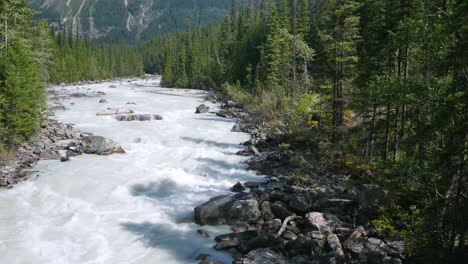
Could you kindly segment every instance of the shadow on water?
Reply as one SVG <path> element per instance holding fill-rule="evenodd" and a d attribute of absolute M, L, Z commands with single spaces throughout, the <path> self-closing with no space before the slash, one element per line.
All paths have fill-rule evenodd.
<path fill-rule="evenodd" d="M 230 143 L 220 142 L 209 140 L 202 139 L 190 137 L 180 137 L 182 140 L 198 144 L 204 144 L 208 146 L 214 147 L 225 148 L 239 148 L 240 145 L 238 144 L 234 144 Z"/>
<path fill-rule="evenodd" d="M 196 160 L 203 164 L 205 163 L 224 169 L 228 170 L 233 169 L 243 169 L 247 167 L 247 165 L 243 163 L 235 163 L 235 164 L 227 162 L 226 161 L 221 159 L 203 158 L 196 158 Z"/>
<path fill-rule="evenodd" d="M 130 232 L 137 237 L 137 241 L 143 243 L 145 247 L 157 248 L 168 252 L 175 261 L 185 263 L 194 262 L 196 258 L 199 254 L 206 253 L 201 247 L 209 248 L 214 243 L 210 240 L 196 235 L 193 229 L 175 229 L 173 225 L 152 223 L 148 222 L 137 223 L 129 222 L 125 222 L 120 224 L 123 230 Z"/>
<path fill-rule="evenodd" d="M 150 182 L 146 184 L 136 184 L 130 187 L 130 191 L 133 196 L 143 196 L 155 199 L 160 198 L 164 198 L 176 194 L 178 190 L 176 182 L 169 179 L 164 179 L 158 182 Z"/>
<path fill-rule="evenodd" d="M 196 117 L 192 119 L 208 121 L 222 122 L 229 123 L 233 124 L 233 125 L 237 123 L 237 121 L 235 120 L 227 119 L 223 118 L 209 117 Z"/>

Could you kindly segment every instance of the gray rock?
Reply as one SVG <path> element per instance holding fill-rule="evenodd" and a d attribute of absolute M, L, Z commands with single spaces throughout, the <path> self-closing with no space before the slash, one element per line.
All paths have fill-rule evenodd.
<path fill-rule="evenodd" d="M 109 88 L 116 88 L 116 85 L 109 85 Z"/>
<path fill-rule="evenodd" d="M 292 196 L 288 204 L 290 208 L 296 211 L 297 212 L 304 213 L 309 212 L 312 206 L 311 204 L 312 204 L 308 196 L 304 194 L 300 194 L 300 193 Z"/>
<path fill-rule="evenodd" d="M 194 211 L 195 223 L 202 225 L 218 225 L 229 224 L 231 225 L 240 222 L 254 223 L 259 218 L 261 214 L 257 200 L 252 195 L 244 193 L 240 193 L 232 196 L 218 196 L 201 205 L 196 207 Z"/>
<path fill-rule="evenodd" d="M 289 216 L 294 214 L 293 213 L 293 212 L 289 210 L 286 204 L 280 201 L 276 201 L 271 205 L 271 209 L 275 216 L 283 220 Z"/>
<path fill-rule="evenodd" d="M 261 248 L 250 251 L 246 256 L 242 257 L 244 258 L 237 259 L 232 263 L 239 264 L 289 264 L 288 260 L 284 257 L 269 249 L 264 248 Z"/>
<path fill-rule="evenodd" d="M 231 132 L 242 132 L 242 130 L 239 124 L 236 124 L 232 127 Z"/>
<path fill-rule="evenodd" d="M 68 155 L 67 150 L 59 150 L 58 152 L 60 156 L 60 161 L 63 162 L 67 161 L 69 160 L 69 156 Z"/>
<path fill-rule="evenodd" d="M 345 255 L 344 256 L 344 252 L 342 246 L 338 237 L 336 234 L 329 234 L 327 237 L 327 241 L 328 247 L 334 254 L 334 256 L 340 258 L 338 259 L 343 259 Z"/>
<path fill-rule="evenodd" d="M 153 114 L 153 120 L 163 120 L 163 117 L 160 115 L 155 114 L 154 116 Z"/>
<path fill-rule="evenodd" d="M 210 236 L 207 232 L 201 229 L 198 229 L 197 232 L 200 236 L 207 238 Z"/>
<path fill-rule="evenodd" d="M 259 187 L 259 183 L 257 182 L 247 181 L 249 182 L 245 182 L 244 185 L 247 189 L 248 188 L 252 189 L 257 188 Z"/>
<path fill-rule="evenodd" d="M 109 102 L 105 99 L 102 99 L 98 102 L 101 103 L 107 103 Z"/>
<path fill-rule="evenodd" d="M 226 106 L 229 107 L 236 107 L 237 105 L 234 101 L 230 100 L 227 100 L 225 103 Z"/>
<path fill-rule="evenodd" d="M 52 106 L 47 109 L 50 111 L 54 111 L 52 112 L 59 111 L 64 111 L 66 110 L 65 106 L 61 105 L 54 105 L 56 106 Z"/>
<path fill-rule="evenodd" d="M 272 213 L 271 204 L 269 201 L 264 201 L 261 205 L 261 214 L 263 219 L 267 220 L 271 220 L 275 218 L 275 216 L 273 212 Z"/>
<path fill-rule="evenodd" d="M 266 233 L 272 234 L 276 234 L 281 227 L 282 223 L 280 219 L 272 219 L 274 220 L 269 220 L 263 223 L 262 227 L 262 231 Z"/>
<path fill-rule="evenodd" d="M 96 113 L 96 115 L 122 115 L 133 114 L 134 112 L 135 111 L 131 109 L 127 109 L 121 108 L 123 109 L 117 109 L 109 108 L 103 111 L 99 111 L 101 112 Z"/>
<path fill-rule="evenodd" d="M 293 232 L 289 231 L 286 231 L 282 233 L 281 236 L 283 238 L 287 240 L 295 240 L 299 237 Z"/>
<path fill-rule="evenodd" d="M 204 104 L 199 105 L 197 108 L 196 106 L 196 110 L 195 113 L 197 114 L 206 113 L 208 112 L 210 108 Z"/>
<path fill-rule="evenodd" d="M 288 256 L 291 257 L 301 255 L 313 255 L 317 256 L 325 254 L 325 250 L 326 240 L 325 238 L 314 238 L 307 236 L 298 236 L 298 239 L 288 241 L 286 248 L 287 253 L 288 251 Z"/>
<path fill-rule="evenodd" d="M 238 182 L 233 186 L 231 187 L 231 191 L 234 192 L 241 192 L 245 190 L 245 187 L 239 182 Z"/>
<path fill-rule="evenodd" d="M 250 240 L 254 238 L 258 235 L 258 231 L 244 231 L 246 232 L 224 234 L 216 237 L 215 236 L 215 241 L 218 243 L 214 246 L 216 250 L 220 250 L 227 249 L 227 248 L 240 246 Z"/>
<path fill-rule="evenodd" d="M 110 139 L 105 138 L 101 136 L 85 136 L 87 137 L 83 137 L 83 141 L 82 141 L 84 153 L 88 154 L 109 155 L 115 153 L 125 153 L 125 152 L 122 147 L 112 140 Z"/>
<path fill-rule="evenodd" d="M 340 220 L 335 216 L 334 215 L 317 212 L 311 212 L 305 215 L 305 222 L 306 224 L 315 228 L 321 232 L 326 233 L 333 233 L 336 227 L 340 226 L 342 224 Z"/>
<path fill-rule="evenodd" d="M 231 226 L 231 230 L 236 233 L 239 233 L 244 232 L 249 230 L 249 226 L 248 223 L 242 222 L 238 222 L 240 223 L 237 223 Z"/>
<path fill-rule="evenodd" d="M 128 115 L 119 115 L 115 116 L 115 119 L 118 121 L 145 121 L 158 120 L 162 120 L 163 118 L 162 116 L 158 115 L 140 114 L 132 114 Z"/>
<path fill-rule="evenodd" d="M 40 157 L 43 160 L 56 160 L 60 159 L 60 155 L 57 152 L 49 150 L 43 150 L 45 151 L 41 152 Z"/>

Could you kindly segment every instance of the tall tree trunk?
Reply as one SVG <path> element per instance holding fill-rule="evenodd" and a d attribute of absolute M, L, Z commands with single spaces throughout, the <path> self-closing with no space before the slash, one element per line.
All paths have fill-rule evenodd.
<path fill-rule="evenodd" d="M 376 113 L 377 108 L 376 104 L 374 104 L 373 109 L 372 118 L 371 135 L 370 155 L 370 156 L 369 160 L 371 161 L 373 160 L 374 150 L 375 132 Z"/>
<path fill-rule="evenodd" d="M 387 158 L 389 150 L 390 131 L 390 104 L 387 105 L 386 120 L 386 124 L 385 141 L 385 145 L 384 149 L 383 158 L 385 160 L 387 160 Z"/>
<path fill-rule="evenodd" d="M 398 148 L 398 137 L 399 133 L 398 128 L 398 121 L 399 111 L 399 107 L 397 106 L 395 110 L 394 130 L 393 147 L 393 161 L 396 161 L 397 152 Z"/>

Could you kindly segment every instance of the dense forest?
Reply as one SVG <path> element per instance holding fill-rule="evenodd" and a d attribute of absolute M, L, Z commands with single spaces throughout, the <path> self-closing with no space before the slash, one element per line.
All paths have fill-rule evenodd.
<path fill-rule="evenodd" d="M 109 44 L 94 44 L 66 27 L 60 30 L 48 27 L 47 21 L 33 21 L 34 12 L 28 7 L 23 0 L 0 1 L 0 160 L 8 158 L 8 154 L 14 147 L 28 139 L 40 128 L 42 112 L 45 108 L 45 94 L 43 88 L 47 83 L 73 82 L 87 80 L 97 80 L 123 76 L 139 76 L 143 74 L 142 59 L 132 48 L 122 44 L 117 45 Z"/>
<path fill-rule="evenodd" d="M 245 105 L 262 118 L 290 135 L 290 141 L 307 145 L 308 140 L 316 142 L 319 149 L 322 163 L 359 181 L 378 183 L 389 189 L 392 199 L 382 206 L 379 218 L 373 222 L 376 227 L 388 235 L 404 237 L 410 242 L 407 249 L 413 261 L 423 263 L 444 262 L 465 250 L 468 228 L 468 152 L 468 115 L 468 2 L 461 0 L 452 1 L 434 0 L 400 0 L 396 1 L 376 0 L 277 0 L 267 4 L 259 1 L 255 7 L 240 6 L 234 1 L 231 15 L 222 23 L 156 37 L 138 47 L 145 59 L 145 71 L 161 73 L 164 86 L 214 89 Z M 311 163 L 314 158 L 305 155 L 299 159 L 305 164 Z M 307 179 L 309 172 L 298 176 Z"/>

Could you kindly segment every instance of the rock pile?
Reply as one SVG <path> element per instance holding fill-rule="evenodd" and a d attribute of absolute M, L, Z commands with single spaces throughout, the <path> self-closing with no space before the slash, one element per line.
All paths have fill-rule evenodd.
<path fill-rule="evenodd" d="M 268 129 L 243 110 L 241 106 L 231 101 L 225 101 L 218 116 L 240 119 L 238 124 L 233 127 L 232 131 L 250 133 L 251 139 L 243 144 L 247 147 L 238 155 L 255 155 L 248 163 L 251 169 L 258 170 L 269 176 L 269 181 L 260 183 L 254 182 L 236 183 L 231 189 L 235 194 L 216 197 L 195 208 L 195 223 L 202 225 L 230 225 L 233 232 L 215 237 L 215 249 L 228 251 L 235 257 L 234 264 L 293 263 L 297 264 L 308 263 L 376 263 L 396 264 L 402 263 L 404 256 L 404 242 L 378 235 L 371 222 L 379 202 L 386 197 L 386 192 L 379 186 L 370 184 L 364 185 L 354 184 L 350 186 L 343 184 L 333 177 L 329 179 L 323 177 L 307 183 L 285 177 L 287 173 L 285 154 L 268 149 L 268 144 L 274 141 L 281 133 Z"/>
<path fill-rule="evenodd" d="M 87 133 L 83 133 L 70 124 L 63 124 L 53 119 L 45 118 L 43 124 L 41 131 L 37 137 L 33 138 L 30 142 L 22 144 L 17 150 L 13 159 L 0 167 L 0 187 L 5 187 L 15 184 L 31 175 L 31 171 L 25 170 L 33 167 L 38 160 L 59 160 L 63 162 L 69 161 L 70 157 L 76 156 L 85 153 L 103 155 L 107 155 L 115 153 L 126 153 L 121 146 L 109 139 Z"/>

